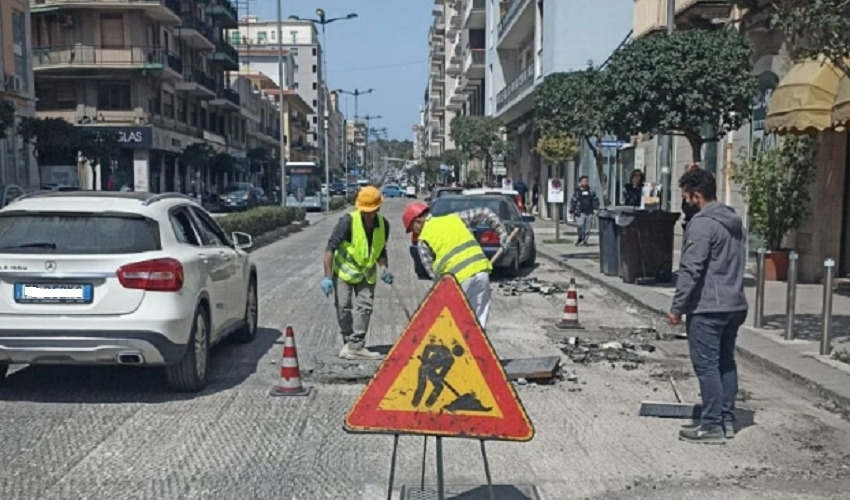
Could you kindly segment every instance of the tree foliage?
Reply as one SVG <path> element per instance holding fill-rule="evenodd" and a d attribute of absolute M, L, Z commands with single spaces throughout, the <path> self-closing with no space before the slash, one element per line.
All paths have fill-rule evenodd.
<path fill-rule="evenodd" d="M 72 124 L 62 119 L 56 118 L 41 118 L 22 117 L 18 129 L 23 140 L 33 146 L 33 153 L 39 164 L 43 165 L 60 164 L 76 164 L 78 148 L 76 147 L 77 139 L 77 132 Z"/>
<path fill-rule="evenodd" d="M 604 174 L 603 158 L 593 139 L 602 137 L 613 128 L 617 128 L 610 123 L 602 93 L 602 87 L 607 83 L 606 74 L 595 68 L 589 66 L 586 70 L 562 73 L 557 73 L 547 76 L 536 92 L 534 103 L 535 123 L 540 135 L 536 149 L 549 161 L 556 164 L 563 161 L 565 151 L 556 150 L 570 144 L 569 138 L 573 138 L 585 141 L 594 156 L 599 180 L 600 178 L 604 204 L 608 204 L 607 178 Z M 550 158 L 546 158 L 545 154 L 551 154 Z"/>
<path fill-rule="evenodd" d="M 460 180 L 461 169 L 465 162 L 467 161 L 463 152 L 457 149 L 449 149 L 444 152 L 442 156 L 442 160 L 444 164 L 453 168 L 454 175 L 455 179 Z"/>
<path fill-rule="evenodd" d="M 502 137 L 502 123 L 495 118 L 478 116 L 456 116 L 451 122 L 451 138 L 466 159 L 478 159 L 483 161 L 485 165 L 485 176 L 488 181 L 492 178 L 493 157 L 507 153 L 508 145 Z"/>
<path fill-rule="evenodd" d="M 0 103 L 0 139 L 5 139 L 7 136 L 7 131 L 15 125 L 15 106 L 10 100 L 2 100 Z"/>
<path fill-rule="evenodd" d="M 837 67 L 850 77 L 850 67 L 845 60 L 850 57 L 850 3 L 846 0 L 779 0 L 774 5 L 774 11 L 772 15 L 772 25 L 783 31 L 790 42 L 795 56 L 815 58 L 822 53 Z"/>
<path fill-rule="evenodd" d="M 812 138 L 804 137 L 785 137 L 780 147 L 767 150 L 759 150 L 753 155 L 742 162 L 736 169 L 735 180 L 742 184 L 750 216 L 749 223 L 750 230 L 764 239 L 768 250 L 780 250 L 783 239 L 788 232 L 797 228 L 808 215 L 808 209 L 810 198 L 809 189 L 815 173 L 815 159 L 816 143 Z"/>
<path fill-rule="evenodd" d="M 746 39 L 734 30 L 691 30 L 676 32 L 672 35 L 644 37 L 616 52 L 612 57 L 606 72 L 606 84 L 601 86 L 608 120 L 613 132 L 678 134 L 685 136 L 691 145 L 694 163 L 700 163 L 702 143 L 717 140 L 727 132 L 739 128 L 749 114 L 757 88 L 757 81 L 751 74 L 752 49 Z M 703 137 L 701 131 L 706 124 L 714 126 L 718 132 L 715 137 Z"/>
<path fill-rule="evenodd" d="M 535 149 L 540 156 L 546 161 L 556 165 L 573 160 L 577 157 L 580 151 L 579 141 L 574 135 L 561 131 L 548 131 L 541 134 L 539 138 Z"/>

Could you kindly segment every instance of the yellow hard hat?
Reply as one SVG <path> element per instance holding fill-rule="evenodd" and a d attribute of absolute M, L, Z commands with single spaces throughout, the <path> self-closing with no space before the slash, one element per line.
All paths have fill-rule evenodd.
<path fill-rule="evenodd" d="M 357 196 L 355 204 L 356 209 L 362 212 L 375 212 L 381 207 L 383 199 L 380 191 L 375 186 L 366 186 L 360 190 Z"/>

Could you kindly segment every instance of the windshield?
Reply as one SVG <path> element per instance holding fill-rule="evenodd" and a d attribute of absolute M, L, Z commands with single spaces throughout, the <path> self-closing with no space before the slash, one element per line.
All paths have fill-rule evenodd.
<path fill-rule="evenodd" d="M 90 214 L 11 214 L 0 217 L 0 253 L 106 254 L 125 254 L 161 250 L 158 225 L 155 221 L 131 215 L 123 216 L 106 216 Z"/>
<path fill-rule="evenodd" d="M 228 185 L 225 189 L 225 193 L 230 193 L 250 190 L 250 183 L 233 183 Z"/>
<path fill-rule="evenodd" d="M 296 195 L 299 191 L 303 192 L 305 196 L 316 196 L 321 190 L 321 180 L 318 176 L 302 174 L 294 174 L 290 176 L 288 195 Z"/>
<path fill-rule="evenodd" d="M 510 215 L 508 205 L 501 199 L 497 197 L 465 198 L 451 197 L 453 198 L 442 198 L 435 202 L 430 211 L 432 215 L 438 216 L 472 209 L 485 207 L 491 210 L 504 220 L 510 219 Z"/>

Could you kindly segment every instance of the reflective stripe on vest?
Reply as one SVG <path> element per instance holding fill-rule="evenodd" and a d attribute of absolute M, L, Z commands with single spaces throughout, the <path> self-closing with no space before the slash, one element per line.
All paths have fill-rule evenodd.
<path fill-rule="evenodd" d="M 352 222 L 351 233 L 351 242 L 344 241 L 335 253 L 333 263 L 334 273 L 345 282 L 352 284 L 356 284 L 365 280 L 370 284 L 374 284 L 377 280 L 377 262 L 386 244 L 385 222 L 382 216 L 378 214 L 372 237 L 372 243 L 370 248 L 361 214 L 358 210 L 350 214 Z"/>
<path fill-rule="evenodd" d="M 435 254 L 434 274 L 438 276 L 449 274 L 454 275 L 460 283 L 480 272 L 492 272 L 492 265 L 472 233 L 467 227 L 461 218 L 455 214 L 450 214 L 443 216 L 431 217 L 426 222 L 419 237 L 420 240 L 425 241 Z"/>

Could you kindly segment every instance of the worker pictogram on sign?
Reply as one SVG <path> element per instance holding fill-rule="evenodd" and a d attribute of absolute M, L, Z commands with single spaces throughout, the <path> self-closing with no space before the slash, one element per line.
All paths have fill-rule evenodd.
<path fill-rule="evenodd" d="M 409 325 L 390 352 L 347 416 L 344 427 L 350 432 L 406 434 L 465 437 L 478 439 L 528 441 L 533 437 L 534 431 L 526 413 L 456 279 L 447 275 L 437 283 L 415 313 Z"/>

